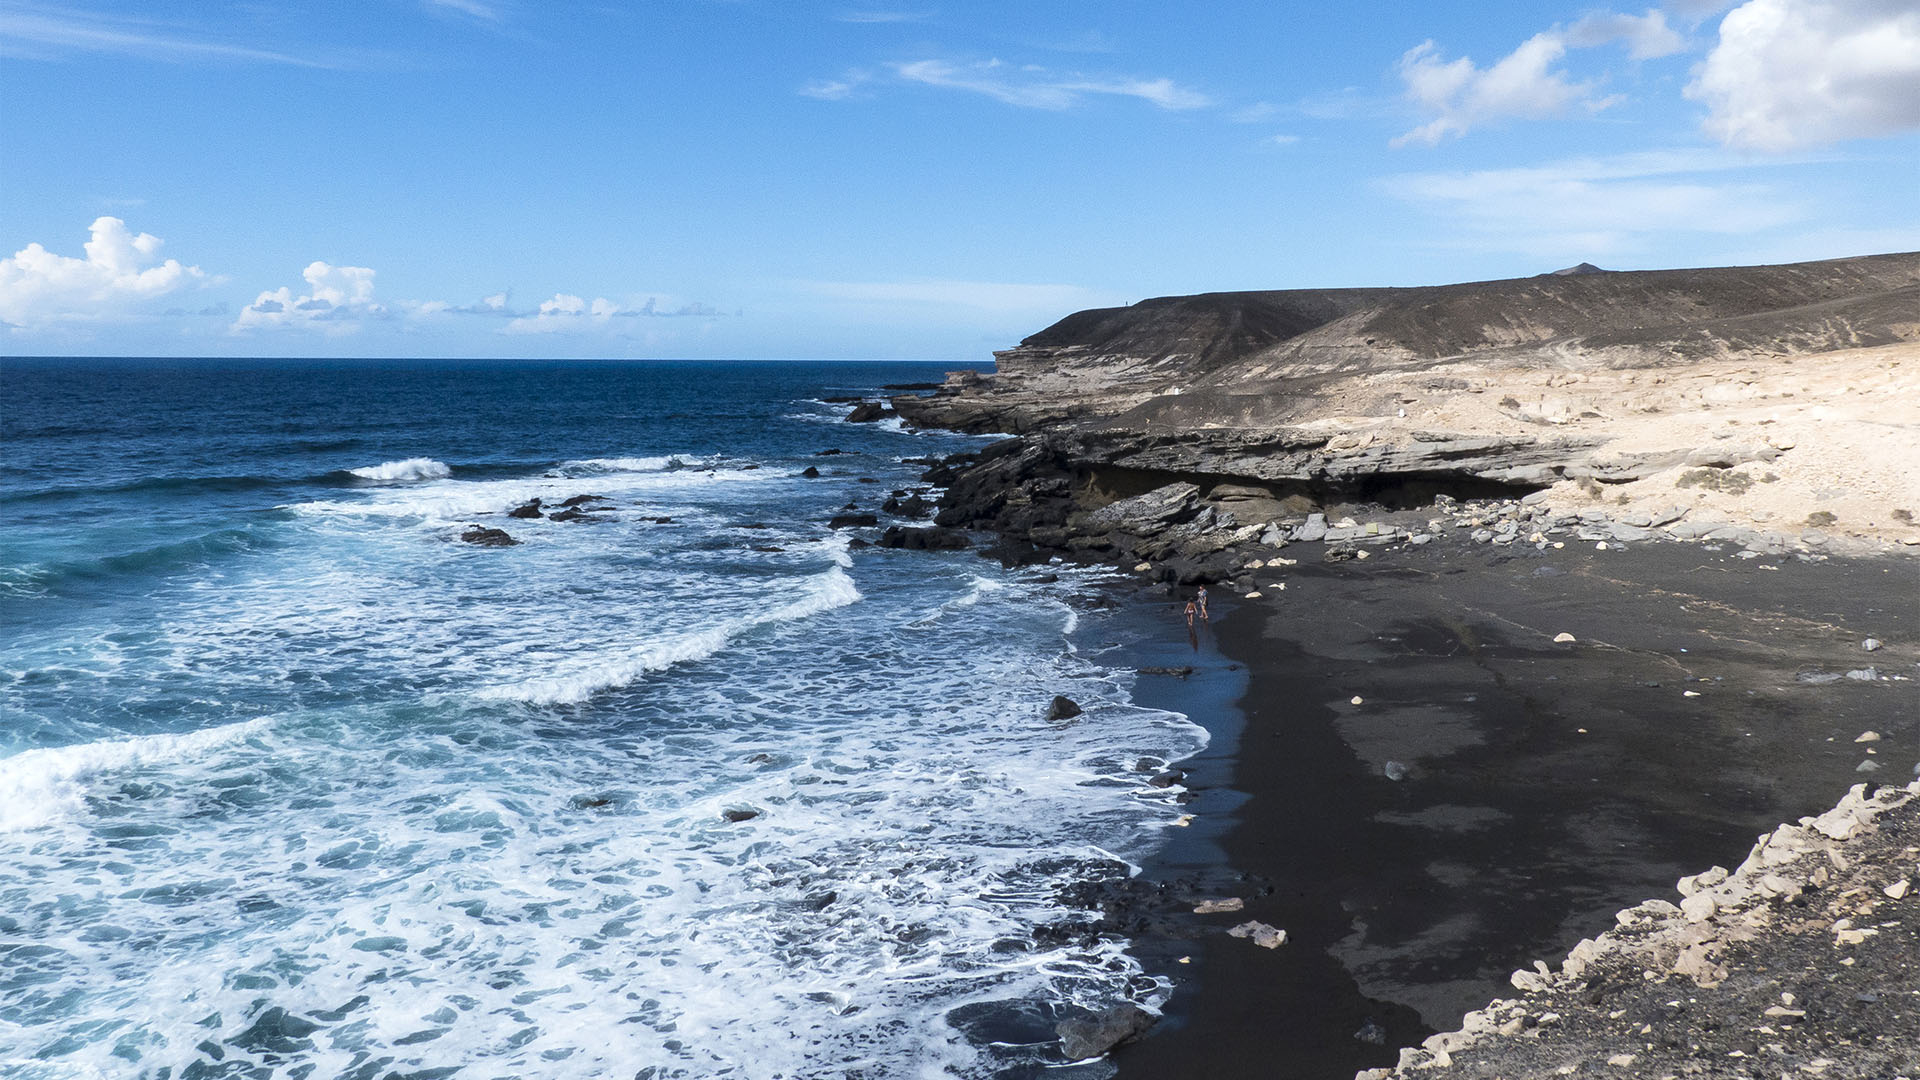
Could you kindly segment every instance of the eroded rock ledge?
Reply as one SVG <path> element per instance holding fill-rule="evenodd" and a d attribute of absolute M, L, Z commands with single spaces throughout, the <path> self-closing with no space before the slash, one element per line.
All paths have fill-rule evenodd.
<path fill-rule="evenodd" d="M 1439 1080 L 1611 1075 L 1623 1078 L 1792 1076 L 1883 1079 L 1920 1074 L 1920 804 L 1920 780 L 1903 787 L 1854 786 L 1834 809 L 1763 835 L 1737 869 L 1715 868 L 1679 881 L 1679 903 L 1655 899 L 1617 913 L 1617 928 L 1577 944 L 1556 969 L 1542 962 L 1511 976 L 1519 995 L 1466 1015 L 1459 1030 L 1432 1036 L 1419 1048 L 1404 1049 L 1397 1068 L 1362 1071 L 1357 1080 Z"/>

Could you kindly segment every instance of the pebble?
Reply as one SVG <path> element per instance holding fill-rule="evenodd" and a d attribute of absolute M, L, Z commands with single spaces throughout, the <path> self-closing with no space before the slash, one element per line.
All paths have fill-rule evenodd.
<path fill-rule="evenodd" d="M 1896 900 L 1903 899 L 1911 889 L 1911 879 L 1903 878 L 1881 890 L 1890 898 Z"/>
<path fill-rule="evenodd" d="M 1853 741 L 1856 743 L 1863 743 L 1876 742 L 1881 740 L 1881 735 L 1873 730 L 1867 730 L 1860 735 Z"/>
<path fill-rule="evenodd" d="M 1683 692 L 1683 697 L 1697 697 L 1701 696 L 1699 692 L 1688 690 Z"/>
<path fill-rule="evenodd" d="M 1206 914 L 1241 911 L 1244 907 L 1243 898 L 1235 897 L 1202 900 L 1193 909 L 1195 914 Z"/>
<path fill-rule="evenodd" d="M 1350 704 L 1356 706 L 1363 705 L 1363 698 L 1357 695 L 1350 698 Z"/>
<path fill-rule="evenodd" d="M 1245 598 L 1251 600 L 1259 599 L 1263 597 L 1262 593 L 1256 590 L 1245 594 Z"/>
<path fill-rule="evenodd" d="M 1570 633 L 1563 632 L 1556 635 L 1552 640 L 1556 643 L 1573 643 L 1577 639 Z"/>
<path fill-rule="evenodd" d="M 1879 639 L 1869 637 L 1863 641 L 1861 646 L 1863 650 L 1871 652 L 1880 649 L 1883 644 Z"/>

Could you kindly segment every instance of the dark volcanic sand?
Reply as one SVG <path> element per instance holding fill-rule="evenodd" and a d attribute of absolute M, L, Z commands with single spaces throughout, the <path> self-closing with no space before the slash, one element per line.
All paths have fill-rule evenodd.
<path fill-rule="evenodd" d="M 1327 564 L 1312 543 L 1286 549 L 1301 564 L 1256 575 L 1289 586 L 1258 601 L 1214 602 L 1219 651 L 1192 651 L 1171 615 L 1164 664 L 1196 663 L 1196 683 L 1143 676 L 1139 700 L 1181 709 L 1215 730 L 1215 744 L 1190 767 L 1199 820 L 1144 872 L 1149 879 L 1200 881 L 1199 893 L 1244 896 L 1246 911 L 1188 918 L 1213 933 L 1140 940 L 1142 960 L 1179 984 L 1165 1019 L 1148 1038 L 1114 1053 L 1122 1076 L 1349 1078 L 1510 990 L 1506 975 L 1612 926 L 1614 911 L 1671 891 L 1678 876 L 1740 861 L 1760 832 L 1830 807 L 1852 782 L 1910 780 L 1920 739 L 1920 565 L 1910 560 L 1742 560 L 1695 545 L 1639 545 L 1630 550 L 1433 547 L 1374 552 L 1368 561 Z M 1251 918 L 1288 930 L 1290 942 L 1272 952 L 1218 932 Z M 1806 682 L 1803 672 L 1841 673 L 1870 665 L 1906 680 Z M 1869 754 L 1852 740 L 1873 728 L 1880 773 L 1855 772 Z M 1223 702 L 1244 662 L 1248 688 L 1237 713 Z M 1388 1033 L 1384 1047 L 1353 1038 L 1371 1017 Z M 1389 760 L 1409 766 L 1404 781 L 1383 774 Z M 1888 643 L 1872 654 L 1860 647 L 1869 635 Z"/>

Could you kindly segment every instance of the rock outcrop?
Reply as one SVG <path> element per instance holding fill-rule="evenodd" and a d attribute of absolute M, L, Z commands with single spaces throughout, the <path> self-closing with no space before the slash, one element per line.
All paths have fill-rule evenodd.
<path fill-rule="evenodd" d="M 1554 508 L 1628 507 L 1622 513 L 1648 512 L 1679 500 L 1699 519 L 1792 533 L 1810 527 L 1878 543 L 1920 539 L 1920 340 L 1920 252 L 1783 266 L 1642 272 L 1584 272 L 1439 287 L 1205 294 L 1074 314 L 998 355 L 997 373 L 956 372 L 937 393 L 894 399 L 907 423 L 1025 436 L 934 477 L 951 488 L 940 524 L 995 527 L 1064 550 L 1071 517 L 1178 482 L 1202 489 L 1250 488 L 1235 519 L 1248 524 L 1345 502 L 1417 507 L 1444 493 L 1457 498 L 1509 498 L 1549 489 Z"/>

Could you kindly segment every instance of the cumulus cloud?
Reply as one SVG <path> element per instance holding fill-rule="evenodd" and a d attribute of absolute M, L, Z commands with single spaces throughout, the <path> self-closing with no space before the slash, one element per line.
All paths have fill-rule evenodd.
<path fill-rule="evenodd" d="M 366 267 L 336 266 L 323 261 L 313 261 L 301 273 L 309 289 L 297 295 L 287 286 L 259 293 L 255 301 L 242 310 L 230 328 L 235 332 L 263 329 L 307 328 L 337 334 L 352 332 L 365 320 L 389 317 L 391 311 L 374 298 L 374 270 Z"/>
<path fill-rule="evenodd" d="M 1709 135 L 1731 146 L 1777 151 L 1920 128 L 1920 4 L 1912 0 L 1749 0 L 1728 13 L 1720 24 L 1718 40 L 1685 93 L 1708 107 L 1705 128 Z"/>
<path fill-rule="evenodd" d="M 1564 56 L 1567 46 L 1563 35 L 1552 31 L 1537 34 L 1484 70 L 1467 57 L 1444 61 L 1436 43 L 1430 40 L 1405 52 L 1397 66 L 1410 100 L 1419 108 L 1434 115 L 1432 120 L 1392 140 L 1394 146 L 1417 142 L 1433 146 L 1448 136 L 1457 136 L 1491 120 L 1508 117 L 1539 118 L 1559 113 L 1570 103 L 1588 96 L 1591 87 L 1573 82 L 1553 66 Z"/>
<path fill-rule="evenodd" d="M 1572 25 L 1566 33 L 1567 43 L 1574 47 L 1595 47 L 1616 42 L 1624 42 L 1631 58 L 1641 60 L 1668 56 L 1686 49 L 1686 39 L 1667 24 L 1665 15 L 1660 9 L 1650 9 L 1640 16 L 1606 12 L 1589 14 Z"/>
<path fill-rule="evenodd" d="M 1426 208 L 1462 230 L 1461 242 L 1575 261 L 1640 250 L 1651 238 L 1690 234 L 1744 237 L 1804 219 L 1806 208 L 1770 185 L 1725 176 L 1750 166 L 1747 160 L 1716 152 L 1670 151 L 1565 160 L 1524 168 L 1402 174 L 1380 182 L 1388 194 Z"/>
<path fill-rule="evenodd" d="M 84 257 L 58 256 L 35 241 L 0 263 L 0 318 L 16 326 L 118 318 L 141 313 L 151 300 L 212 279 L 198 267 L 158 257 L 163 241 L 148 233 L 133 234 L 122 219 L 103 215 L 92 223 L 90 240 L 83 245 Z"/>
<path fill-rule="evenodd" d="M 1617 99 L 1597 96 L 1594 83 L 1574 81 L 1559 65 L 1570 49 L 1588 49 L 1620 42 L 1636 61 L 1666 56 L 1685 50 L 1685 38 L 1668 24 L 1662 10 L 1650 9 L 1638 16 L 1603 11 L 1589 14 L 1568 27 L 1555 27 L 1532 36 L 1511 53 L 1483 69 L 1467 56 L 1448 60 L 1432 39 L 1405 52 L 1396 66 L 1409 101 L 1432 119 L 1392 140 L 1394 146 L 1416 143 L 1432 145 L 1493 121 L 1510 118 L 1537 119 L 1560 114 L 1576 103 L 1594 112 L 1614 104 Z"/>

